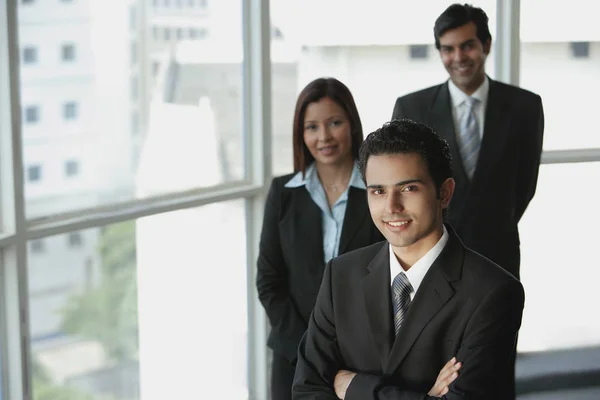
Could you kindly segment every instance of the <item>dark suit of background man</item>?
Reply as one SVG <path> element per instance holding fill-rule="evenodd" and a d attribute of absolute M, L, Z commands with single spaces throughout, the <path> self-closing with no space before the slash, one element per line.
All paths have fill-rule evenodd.
<path fill-rule="evenodd" d="M 330 261 L 326 267 L 314 310 L 298 350 L 298 360 L 292 392 L 292 399 L 403 400 L 442 397 L 446 399 L 514 399 L 513 351 L 524 305 L 524 291 L 519 281 L 492 261 L 465 247 L 451 226 L 443 224 L 443 214 L 451 199 L 454 188 L 449 145 L 424 124 L 405 119 L 392 121 L 368 136 L 360 147 L 359 166 L 366 184 L 369 209 L 373 222 L 388 241 L 349 252 Z"/>
<path fill-rule="evenodd" d="M 454 162 L 455 193 L 446 218 L 454 227 L 466 246 L 486 256 L 519 278 L 520 254 L 520 243 L 517 225 L 535 192 L 542 147 L 544 124 L 543 108 L 540 96 L 525 90 L 490 79 L 485 75 L 484 64 L 491 47 L 491 37 L 488 26 L 488 19 L 483 10 L 466 5 L 454 4 L 447 8 L 436 21 L 434 28 L 435 43 L 450 78 L 448 82 L 397 98 L 392 118 L 409 118 L 426 123 L 449 142 Z M 473 113 L 479 137 L 467 144 L 463 144 L 465 128 L 469 117 L 468 96 L 477 99 Z M 465 162 L 462 155 L 468 153 L 471 158 Z M 470 176 L 471 168 L 475 172 Z"/>

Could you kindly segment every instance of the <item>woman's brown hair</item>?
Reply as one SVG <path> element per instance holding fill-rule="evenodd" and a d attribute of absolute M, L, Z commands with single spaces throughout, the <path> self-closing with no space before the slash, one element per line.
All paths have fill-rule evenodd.
<path fill-rule="evenodd" d="M 363 132 L 362 125 L 357 108 L 350 90 L 341 82 L 334 78 L 319 78 L 309 83 L 301 92 L 298 97 L 295 110 L 293 126 L 293 134 L 294 172 L 300 171 L 304 174 L 307 168 L 314 160 L 314 158 L 306 146 L 304 140 L 304 123 L 306 108 L 310 103 L 317 102 L 325 97 L 329 98 L 339 105 L 345 112 L 350 123 L 352 147 L 351 149 L 353 160 L 358 159 L 358 151 L 363 139 Z"/>

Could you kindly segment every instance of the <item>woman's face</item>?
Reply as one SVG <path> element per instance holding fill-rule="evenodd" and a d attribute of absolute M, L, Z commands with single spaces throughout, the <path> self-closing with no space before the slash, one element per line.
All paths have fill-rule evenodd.
<path fill-rule="evenodd" d="M 346 114 L 342 108 L 334 101 L 328 97 L 324 97 L 318 101 L 308 104 L 305 111 L 304 126 L 304 141 L 309 151 L 314 158 L 317 164 L 326 165 L 341 165 L 346 163 L 352 159 L 352 149 L 351 126 Z"/>

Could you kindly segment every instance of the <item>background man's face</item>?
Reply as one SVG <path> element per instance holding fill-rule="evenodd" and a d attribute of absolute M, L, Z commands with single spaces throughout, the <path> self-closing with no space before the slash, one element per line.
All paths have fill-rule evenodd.
<path fill-rule="evenodd" d="M 484 66 L 486 58 L 490 51 L 491 41 L 483 45 L 477 37 L 477 29 L 474 23 L 471 22 L 460 27 L 447 31 L 439 38 L 440 44 L 440 54 L 442 61 L 452 80 L 456 86 L 468 95 L 472 94 L 481 84 L 485 78 L 485 73 Z"/>

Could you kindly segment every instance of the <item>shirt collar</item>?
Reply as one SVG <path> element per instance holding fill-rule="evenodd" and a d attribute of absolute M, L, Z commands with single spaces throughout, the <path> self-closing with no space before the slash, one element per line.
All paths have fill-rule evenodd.
<path fill-rule="evenodd" d="M 469 96 L 462 91 L 457 87 L 450 78 L 448 81 L 448 86 L 451 100 L 453 108 L 456 108 L 462 105 Z M 484 80 L 482 84 L 476 89 L 474 93 L 470 95 L 472 97 L 479 100 L 481 104 L 486 104 L 489 91 L 489 79 L 486 75 Z"/>
<path fill-rule="evenodd" d="M 304 177 L 301 171 L 295 174 L 285 185 L 285 187 L 290 188 L 294 188 L 304 186 L 310 186 L 314 187 L 314 185 L 320 184 L 314 161 L 306 170 Z M 358 168 L 358 164 L 355 160 L 353 167 L 352 175 L 349 181 L 349 185 L 357 188 L 365 190 L 366 188 L 361 176 L 360 172 Z"/>
<path fill-rule="evenodd" d="M 413 298 L 417 291 L 424 277 L 433 263 L 441 253 L 449 239 L 449 234 L 445 226 L 443 226 L 443 234 L 437 243 L 420 259 L 407 271 L 404 271 L 400 263 L 396 257 L 390 243 L 389 247 L 390 267 L 390 282 L 392 283 L 397 274 L 403 271 L 406 275 L 414 290 L 410 297 Z"/>

